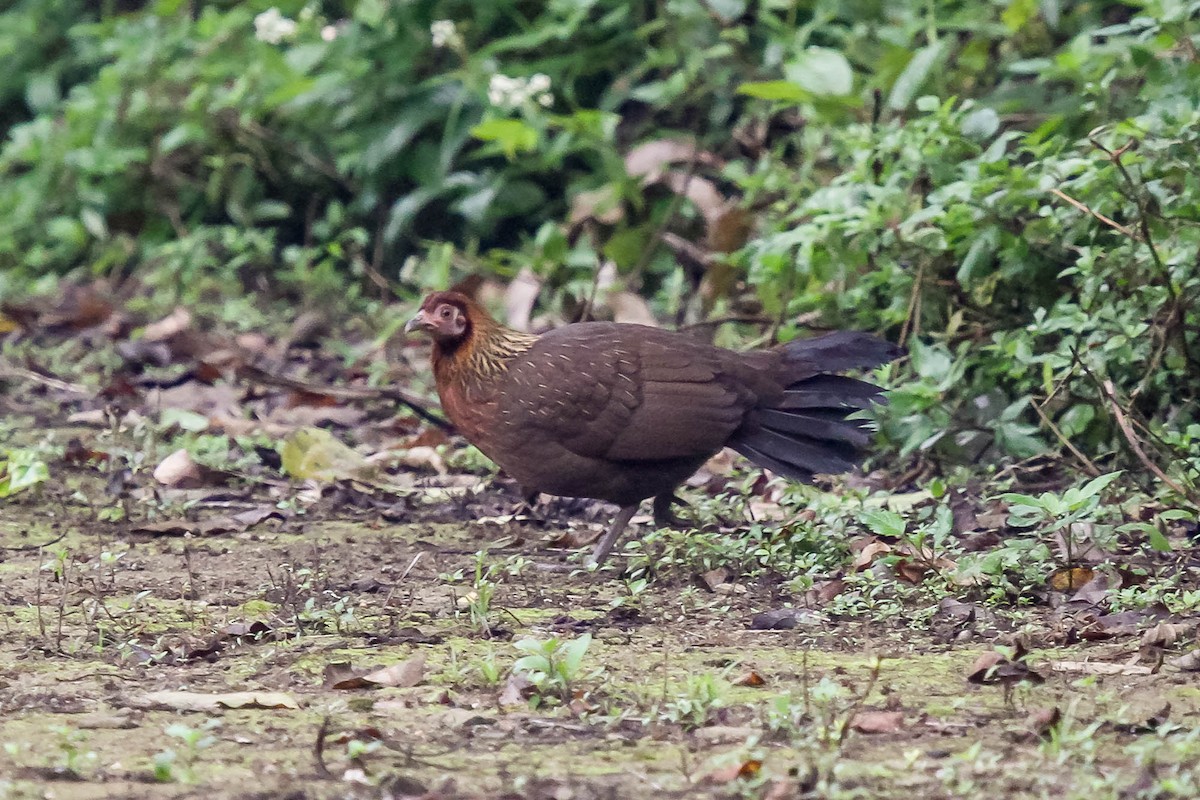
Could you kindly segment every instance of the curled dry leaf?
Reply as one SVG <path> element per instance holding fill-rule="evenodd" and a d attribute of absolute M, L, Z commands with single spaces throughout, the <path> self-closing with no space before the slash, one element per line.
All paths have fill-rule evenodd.
<path fill-rule="evenodd" d="M 425 660 L 423 656 L 415 656 L 407 660 L 387 667 L 369 668 L 365 670 L 357 670 L 347 662 L 335 662 L 326 665 L 324 676 L 324 688 L 341 690 L 382 687 L 393 688 L 409 688 L 417 685 L 423 680 L 425 672 Z"/>
<path fill-rule="evenodd" d="M 1200 671 L 1200 649 L 1196 649 L 1178 658 L 1172 659 L 1167 662 L 1169 665 L 1180 669 L 1184 671 Z"/>
<path fill-rule="evenodd" d="M 765 685 L 766 681 L 756 670 L 749 670 L 736 677 L 731 683 L 736 686 L 760 687 Z"/>
<path fill-rule="evenodd" d="M 1039 684 L 1044 682 L 1044 678 L 1021 661 L 1019 654 L 1017 660 L 1011 660 L 997 651 L 992 651 L 983 654 L 975 661 L 967 676 L 969 682 L 980 685 L 1002 684 L 1007 685 L 1023 682 Z"/>
<path fill-rule="evenodd" d="M 747 779 L 756 777 L 761 771 L 763 763 L 755 758 L 742 761 L 736 761 L 707 773 L 701 779 L 701 783 L 708 784 L 726 784 L 738 779 Z"/>
<path fill-rule="evenodd" d="M 186 449 L 179 449 L 167 456 L 154 470 L 153 477 L 160 483 L 168 487 L 181 488 L 198 488 L 205 485 L 205 470 L 194 461 Z"/>
<path fill-rule="evenodd" d="M 862 571 L 870 567 L 878 557 L 892 552 L 892 547 L 883 541 L 873 538 L 868 540 L 859 548 L 851 568 L 857 572 Z"/>
<path fill-rule="evenodd" d="M 1161 622 L 1143 632 L 1141 643 L 1143 647 L 1167 648 L 1174 645 L 1194 627 L 1193 624 Z"/>

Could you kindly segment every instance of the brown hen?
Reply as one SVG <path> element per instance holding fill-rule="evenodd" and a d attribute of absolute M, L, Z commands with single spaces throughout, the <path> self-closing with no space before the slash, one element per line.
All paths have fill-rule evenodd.
<path fill-rule="evenodd" d="M 622 506 L 609 529 L 596 545 L 592 560 L 602 564 L 643 499 L 653 497 L 657 524 L 671 523 L 675 488 L 726 445 L 760 466 L 798 481 L 853 468 L 869 440 L 869 429 L 847 416 L 881 399 L 878 386 L 835 373 L 851 369 L 869 369 L 896 359 L 903 349 L 864 333 L 838 332 L 757 352 L 739 353 L 707 344 L 682 334 L 639 325 L 596 322 L 572 324 L 535 337 L 498 324 L 472 297 L 452 291 L 430 294 L 405 331 L 422 330 L 433 339 L 432 364 L 443 410 L 462 434 L 533 496 L 540 493 L 605 500 Z"/>

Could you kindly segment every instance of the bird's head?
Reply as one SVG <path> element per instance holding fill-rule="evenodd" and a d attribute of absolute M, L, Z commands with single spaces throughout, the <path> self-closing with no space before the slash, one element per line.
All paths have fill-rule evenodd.
<path fill-rule="evenodd" d="M 452 291 L 432 293 L 425 299 L 417 313 L 405 326 L 405 333 L 419 331 L 428 335 L 436 342 L 444 346 L 457 344 L 467 338 L 472 328 L 472 311 L 475 305 L 466 295 Z"/>

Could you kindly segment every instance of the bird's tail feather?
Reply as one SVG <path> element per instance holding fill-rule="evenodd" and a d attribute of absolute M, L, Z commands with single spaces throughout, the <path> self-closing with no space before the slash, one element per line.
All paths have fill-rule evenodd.
<path fill-rule="evenodd" d="M 837 333 L 784 346 L 789 361 L 795 363 L 799 379 L 787 386 L 782 397 L 770 407 L 755 409 L 729 444 L 732 448 L 760 466 L 799 481 L 810 482 L 814 474 L 833 474 L 850 470 L 857 464 L 870 440 L 870 428 L 867 420 L 847 418 L 872 404 L 885 402 L 879 387 L 864 381 L 823 371 L 871 368 L 892 360 L 903 352 L 901 348 L 865 334 Z M 814 365 L 822 371 L 813 375 Z"/>

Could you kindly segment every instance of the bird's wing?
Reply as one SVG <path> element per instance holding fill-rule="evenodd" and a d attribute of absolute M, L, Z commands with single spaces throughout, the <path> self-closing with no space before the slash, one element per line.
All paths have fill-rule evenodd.
<path fill-rule="evenodd" d="M 746 387 L 722 368 L 722 350 L 675 333 L 640 326 L 588 323 L 564 327 L 548 334 L 510 363 L 506 383 L 510 413 L 520 417 L 509 421 L 543 433 L 577 455 L 621 461 L 651 461 L 704 456 L 719 450 L 741 423 L 754 398 Z"/>

